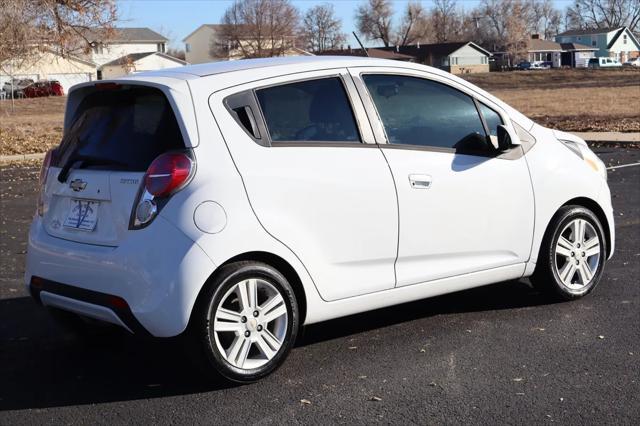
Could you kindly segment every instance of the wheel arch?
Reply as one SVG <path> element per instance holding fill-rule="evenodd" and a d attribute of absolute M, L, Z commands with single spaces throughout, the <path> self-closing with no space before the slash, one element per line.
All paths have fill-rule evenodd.
<path fill-rule="evenodd" d="M 265 263 L 273 267 L 283 274 L 291 285 L 294 291 L 300 315 L 300 324 L 304 324 L 306 318 L 307 308 L 307 302 L 306 293 L 300 277 L 291 264 L 281 257 L 273 253 L 262 251 L 252 251 L 236 255 L 228 259 L 217 267 L 202 286 L 199 292 L 191 312 L 190 324 L 193 314 L 200 305 L 205 291 L 214 281 L 214 280 L 224 266 L 241 261 L 252 261 Z"/>

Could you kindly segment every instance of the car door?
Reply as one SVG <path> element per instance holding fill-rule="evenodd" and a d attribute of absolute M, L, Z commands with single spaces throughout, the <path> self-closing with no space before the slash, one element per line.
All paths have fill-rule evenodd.
<path fill-rule="evenodd" d="M 334 300 L 393 288 L 395 284 L 394 264 L 397 254 L 398 222 L 397 200 L 391 173 L 383 155 L 376 145 L 366 114 L 347 71 L 343 69 L 304 73 L 262 80 L 216 93 L 210 97 L 210 106 L 244 182 L 249 200 L 257 217 L 267 232 L 290 248 L 306 267 L 323 299 Z"/>
<path fill-rule="evenodd" d="M 520 146 L 498 155 L 489 136 L 496 138 L 498 123 L 513 129 L 506 115 L 487 99 L 476 98 L 464 91 L 464 87 L 442 77 L 416 71 L 399 74 L 397 70 L 374 69 L 353 70 L 355 82 L 369 104 L 369 110 L 381 120 L 375 127 L 385 140 L 381 147 L 394 176 L 399 202 L 399 248 L 396 266 L 397 285 L 402 286 L 514 265 L 523 265 L 512 269 L 514 278 L 521 274 L 530 253 L 533 231 L 534 199 L 527 165 Z"/>

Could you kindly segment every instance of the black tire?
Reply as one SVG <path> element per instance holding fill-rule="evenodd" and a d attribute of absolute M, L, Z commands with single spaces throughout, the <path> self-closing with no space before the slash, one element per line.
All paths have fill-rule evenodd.
<path fill-rule="evenodd" d="M 568 205 L 561 208 L 552 218 L 542 242 L 536 268 L 532 277 L 531 281 L 535 288 L 554 300 L 568 301 L 580 298 L 592 292 L 598 284 L 603 273 L 606 262 L 607 252 L 607 242 L 602 225 L 596 215 L 585 207 L 574 205 Z M 555 249 L 562 232 L 566 226 L 576 219 L 583 219 L 593 227 L 600 243 L 600 254 L 597 267 L 588 283 L 580 288 L 571 288 L 564 284 L 559 275 Z M 581 255 L 579 249 L 575 253 L 576 257 Z"/>
<path fill-rule="evenodd" d="M 213 378 L 217 373 L 227 379 L 239 383 L 249 383 L 254 382 L 272 373 L 283 363 L 295 342 L 299 326 L 299 311 L 294 291 L 288 281 L 281 273 L 271 266 L 265 263 L 249 261 L 243 261 L 223 266 L 210 283 L 204 290 L 192 315 L 189 332 L 191 343 L 189 350 L 199 358 L 198 362 L 200 367 L 204 367 Z M 265 281 L 275 288 L 283 299 L 287 310 L 286 330 L 279 349 L 274 356 L 263 365 L 253 369 L 243 369 L 232 365 L 220 351 L 215 339 L 214 320 L 214 314 L 221 303 L 225 303 L 224 296 L 237 284 L 251 278 Z"/>

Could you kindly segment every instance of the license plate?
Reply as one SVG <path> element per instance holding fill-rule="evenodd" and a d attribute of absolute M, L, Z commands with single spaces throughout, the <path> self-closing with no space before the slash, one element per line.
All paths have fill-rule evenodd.
<path fill-rule="evenodd" d="M 99 202 L 87 200 L 71 199 L 71 207 L 67 217 L 64 222 L 64 227 L 87 231 L 93 231 L 97 223 Z"/>

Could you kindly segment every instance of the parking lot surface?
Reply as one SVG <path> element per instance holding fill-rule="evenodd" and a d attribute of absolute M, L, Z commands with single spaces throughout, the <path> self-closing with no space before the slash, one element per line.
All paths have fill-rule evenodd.
<path fill-rule="evenodd" d="M 39 424 L 187 423 L 200 424 L 241 423 L 402 423 L 437 424 L 484 423 L 636 424 L 640 411 L 640 166 L 626 167 L 609 171 L 616 220 L 617 246 L 598 288 L 589 297 L 570 303 L 550 303 L 529 287 L 527 280 L 508 282 L 371 312 L 307 327 L 283 368 L 261 382 L 243 386 L 205 381 L 184 359 L 180 340 L 160 341 L 138 340 L 118 331 L 106 331 L 84 340 L 50 322 L 45 311 L 28 297 L 22 283 L 27 231 L 36 204 L 38 167 L 34 163 L 3 166 L 0 187 L 1 200 L 0 253 L 2 264 L 0 287 L 0 425 Z M 640 162 L 640 150 L 597 148 L 598 155 L 610 166 Z"/>

